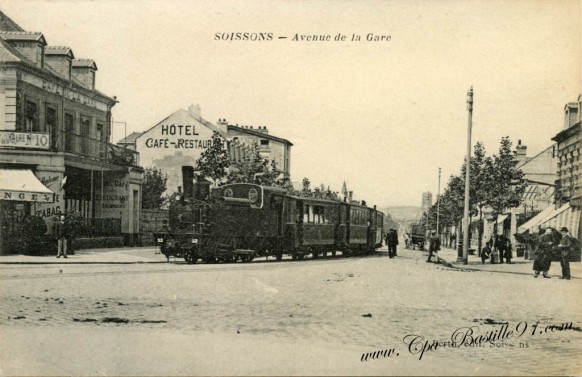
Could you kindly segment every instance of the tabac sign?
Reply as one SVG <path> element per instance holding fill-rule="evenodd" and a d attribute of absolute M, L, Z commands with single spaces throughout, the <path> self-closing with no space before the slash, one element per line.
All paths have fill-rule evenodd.
<path fill-rule="evenodd" d="M 50 140 L 49 134 L 45 133 L 27 133 L 8 131 L 0 131 L 0 147 L 16 147 L 21 148 L 42 149 L 49 150 Z"/>

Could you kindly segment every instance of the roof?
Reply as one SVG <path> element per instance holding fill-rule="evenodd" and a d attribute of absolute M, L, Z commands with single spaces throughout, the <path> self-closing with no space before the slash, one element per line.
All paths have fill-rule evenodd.
<path fill-rule="evenodd" d="M 577 122 L 567 129 L 564 130 L 555 135 L 551 140 L 555 141 L 559 143 L 560 143 L 577 134 L 580 130 L 581 126 L 581 122 Z"/>
<path fill-rule="evenodd" d="M 0 62 L 19 62 L 23 60 L 19 57 L 21 55 L 20 54 L 2 38 L 0 36 Z"/>
<path fill-rule="evenodd" d="M 259 137 L 264 139 L 268 139 L 280 142 L 292 146 L 293 144 L 289 141 L 285 139 L 270 135 L 269 134 L 254 130 L 233 125 L 228 125 L 228 130 L 235 130 L 239 132 L 248 134 L 254 136 Z"/>
<path fill-rule="evenodd" d="M 0 31 L 24 31 L 24 29 L 11 19 L 4 13 L 0 10 Z"/>
<path fill-rule="evenodd" d="M 82 67 L 91 68 L 95 70 L 97 70 L 97 67 L 95 61 L 91 59 L 74 59 L 72 62 L 72 67 Z"/>
<path fill-rule="evenodd" d="M 51 68 L 49 64 L 45 64 L 44 68 L 42 69 L 38 67 L 31 61 L 23 55 L 15 48 L 8 43 L 4 38 L 2 33 L 0 33 L 0 65 L 3 63 L 22 63 L 26 67 L 37 72 L 41 72 L 44 74 L 48 74 L 57 78 L 55 79 L 73 82 L 78 89 L 89 91 L 107 99 L 115 104 L 116 100 L 112 98 L 96 89 L 88 89 L 80 82 L 73 77 L 69 81 L 59 75 L 55 70 Z M 49 46 L 45 48 L 45 54 L 47 49 L 68 49 L 68 47 Z M 84 61 L 89 59 L 81 59 Z M 71 52 L 71 57 L 74 58 Z"/>
<path fill-rule="evenodd" d="M 48 44 L 47 43 L 42 33 L 38 32 L 18 31 L 11 31 L 7 32 L 5 31 L 0 32 L 0 36 L 6 40 L 25 41 L 31 41 L 40 42 L 44 45 Z"/>
<path fill-rule="evenodd" d="M 144 133 L 141 132 L 134 132 L 117 142 L 117 144 L 134 144 L 136 139 Z"/>
<path fill-rule="evenodd" d="M 64 46 L 47 46 L 45 49 L 45 56 L 49 55 L 53 55 L 58 56 L 65 55 L 69 56 L 73 59 L 74 59 L 74 55 L 70 47 Z"/>

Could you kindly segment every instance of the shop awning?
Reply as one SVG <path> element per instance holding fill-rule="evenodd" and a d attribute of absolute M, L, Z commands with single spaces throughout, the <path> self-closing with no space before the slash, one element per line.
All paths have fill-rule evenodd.
<path fill-rule="evenodd" d="M 559 230 L 559 229 L 563 227 L 567 227 L 572 235 L 576 235 L 578 232 L 578 227 L 580 219 L 580 210 L 574 210 L 568 203 L 553 212 L 548 216 L 541 221 L 539 224 L 545 227 L 551 227 Z"/>
<path fill-rule="evenodd" d="M 0 169 L 0 200 L 24 201 L 50 203 L 54 202 L 54 193 L 41 182 L 38 179 L 31 170 L 13 169 Z"/>
<path fill-rule="evenodd" d="M 537 228 L 542 221 L 550 216 L 555 210 L 554 206 L 550 205 L 543 210 L 518 228 L 518 233 L 522 233 L 528 231 L 533 232 L 537 231 Z"/>

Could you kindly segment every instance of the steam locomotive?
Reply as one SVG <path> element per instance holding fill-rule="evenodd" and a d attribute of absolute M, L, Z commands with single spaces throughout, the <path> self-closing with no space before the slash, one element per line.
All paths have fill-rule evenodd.
<path fill-rule="evenodd" d="M 199 260 L 209 263 L 216 262 L 250 262 L 256 257 L 272 256 L 279 260 L 289 254 L 293 260 L 301 260 L 310 254 L 314 260 L 341 251 L 343 256 L 360 255 L 372 252 L 382 244 L 384 214 L 374 208 L 367 207 L 365 202 L 358 203 L 289 195 L 284 189 L 247 183 L 230 184 L 211 189 L 210 183 L 203 180 L 194 181 L 194 169 L 190 166 L 182 166 L 183 192 L 170 203 L 168 231 L 154 234 L 156 243 L 168 260 L 172 257 L 184 258 L 187 263 L 194 263 Z"/>

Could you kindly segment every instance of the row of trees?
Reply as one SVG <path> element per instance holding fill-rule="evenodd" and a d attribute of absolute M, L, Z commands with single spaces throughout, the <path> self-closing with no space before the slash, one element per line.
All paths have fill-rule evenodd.
<path fill-rule="evenodd" d="M 303 179 L 301 190 L 295 190 L 290 181 L 278 170 L 274 160 L 269 161 L 261 156 L 258 143 L 254 143 L 244 159 L 238 162 L 231 162 L 222 138 L 215 131 L 210 147 L 203 152 L 195 163 L 195 169 L 202 176 L 216 186 L 233 183 L 255 183 L 268 186 L 282 187 L 287 190 L 290 194 L 309 197 L 324 198 L 335 200 L 340 200 L 338 192 L 334 192 L 322 185 L 311 189 L 311 181 L 307 178 Z M 144 171 L 144 179 L 142 187 L 142 207 L 146 209 L 160 209 L 169 198 L 163 195 L 167 188 L 167 177 L 161 169 L 149 168 Z"/>
<path fill-rule="evenodd" d="M 522 202 L 527 184 L 524 179 L 524 172 L 517 167 L 518 162 L 512 149 L 512 143 L 509 137 L 503 137 L 500 142 L 498 153 L 492 156 L 487 156 L 485 147 L 482 142 L 477 142 L 474 147 L 474 152 L 470 160 L 470 172 L 469 213 L 472 217 L 479 214 L 478 228 L 479 236 L 479 251 L 482 247 L 481 242 L 483 231 L 483 210 L 487 209 L 493 219 L 512 208 L 518 207 Z M 466 168 L 466 160 L 462 166 L 459 175 L 451 175 L 443 193 L 437 201 L 429 210 L 427 214 L 428 227 L 436 230 L 437 212 L 438 207 L 440 228 L 458 225 L 463 217 Z"/>

